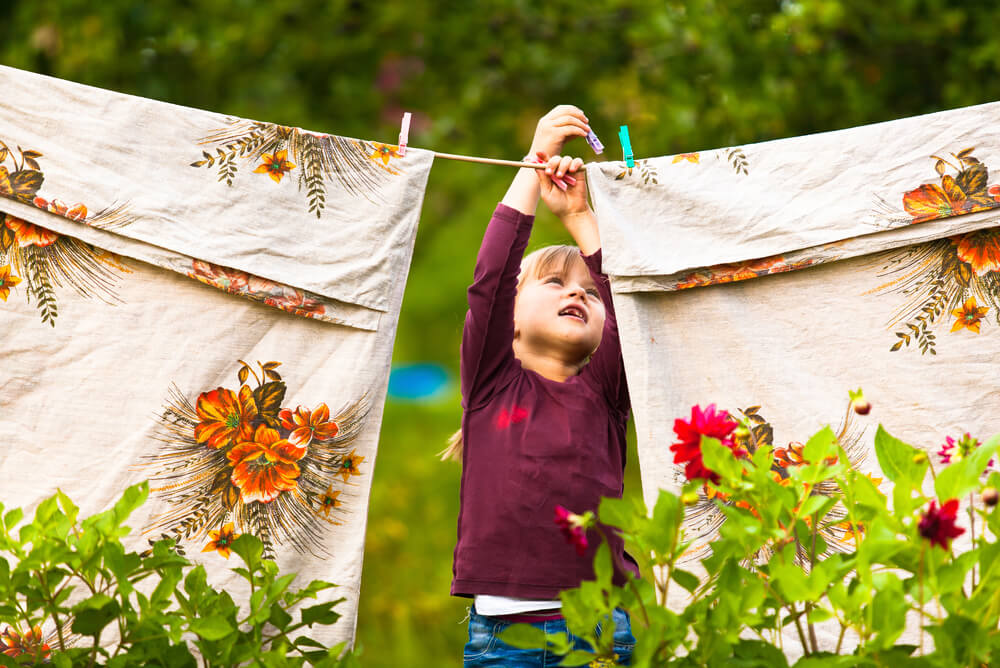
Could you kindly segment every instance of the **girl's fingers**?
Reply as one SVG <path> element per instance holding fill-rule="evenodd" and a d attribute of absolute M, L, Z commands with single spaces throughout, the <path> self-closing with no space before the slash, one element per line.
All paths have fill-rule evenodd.
<path fill-rule="evenodd" d="M 560 159 L 559 165 L 556 171 L 556 176 L 562 178 L 566 173 L 568 171 L 574 160 L 575 159 L 569 156 L 565 156 Z"/>
<path fill-rule="evenodd" d="M 566 129 L 575 128 L 583 131 L 584 133 L 589 132 L 590 128 L 589 124 L 585 119 L 567 116 L 558 119 L 554 119 L 553 126 L 557 128 Z"/>
<path fill-rule="evenodd" d="M 583 160 L 580 158 L 574 158 L 571 165 L 569 172 L 575 172 L 582 168 L 583 164 Z"/>
<path fill-rule="evenodd" d="M 571 115 L 579 117 L 585 120 L 587 119 L 583 111 L 579 108 L 573 105 L 557 105 L 544 116 L 546 117 L 553 118 L 562 115 Z"/>

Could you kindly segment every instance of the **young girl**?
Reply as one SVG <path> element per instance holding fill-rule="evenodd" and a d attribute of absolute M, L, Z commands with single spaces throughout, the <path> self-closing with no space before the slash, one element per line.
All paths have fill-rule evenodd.
<path fill-rule="evenodd" d="M 489 222 L 478 256 L 462 342 L 461 367 L 463 405 L 461 501 L 451 594 L 473 598 L 464 665 L 553 666 L 556 659 L 544 651 L 517 650 L 497 638 L 510 623 L 530 622 L 550 633 L 567 632 L 560 611 L 559 592 L 594 577 L 592 565 L 599 536 L 591 536 L 591 545 L 582 557 L 563 537 L 554 521 L 556 505 L 578 513 L 596 509 L 602 496 L 622 496 L 629 400 L 608 280 L 601 272 L 600 243 L 596 220 L 587 203 L 585 176 L 581 160 L 558 156 L 566 140 L 589 132 L 587 117 L 576 107 L 559 105 L 538 122 L 530 156 L 547 161 L 546 170 L 521 169 Z M 539 195 L 566 227 L 579 247 L 549 247 L 521 259 L 528 241 Z M 615 611 L 615 644 L 622 665 L 628 665 L 634 641 L 625 611 Z M 610 539 L 615 563 L 633 562 L 624 555 L 622 540 Z M 632 575 L 616 573 L 617 585 Z"/>

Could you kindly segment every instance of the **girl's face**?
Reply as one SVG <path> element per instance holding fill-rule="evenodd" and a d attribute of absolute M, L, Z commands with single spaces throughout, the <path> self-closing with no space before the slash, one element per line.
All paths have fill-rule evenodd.
<path fill-rule="evenodd" d="M 589 271 L 578 255 L 564 266 L 550 266 L 537 276 L 532 276 L 524 280 L 518 291 L 514 311 L 515 339 L 519 348 L 536 354 L 549 355 L 575 363 L 581 363 L 595 351 L 601 340 L 605 318 L 605 308 Z"/>

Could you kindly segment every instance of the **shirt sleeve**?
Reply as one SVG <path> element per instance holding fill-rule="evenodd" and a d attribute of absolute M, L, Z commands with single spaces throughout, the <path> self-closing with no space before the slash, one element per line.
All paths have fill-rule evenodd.
<path fill-rule="evenodd" d="M 601 342 L 582 373 L 590 377 L 600 385 L 610 405 L 623 413 L 627 413 L 630 408 L 630 403 L 615 311 L 612 299 L 609 279 L 601 270 L 602 253 L 599 248 L 593 255 L 582 256 L 592 276 L 605 307 L 606 315 Z"/>
<path fill-rule="evenodd" d="M 496 389 L 502 385 L 504 374 L 514 368 L 515 359 L 512 347 L 514 332 L 513 318 L 518 272 L 535 218 L 499 203 L 487 227 L 477 259 L 473 282 L 468 291 L 468 306 L 461 347 L 461 377 L 463 402 L 467 410 L 476 408 L 489 398 Z"/>

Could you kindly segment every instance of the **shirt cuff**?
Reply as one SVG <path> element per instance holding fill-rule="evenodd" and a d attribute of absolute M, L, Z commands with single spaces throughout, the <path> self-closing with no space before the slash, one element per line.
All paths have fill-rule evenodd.
<path fill-rule="evenodd" d="M 510 223 L 516 227 L 520 227 L 524 225 L 529 225 L 533 223 L 535 216 L 523 213 L 499 202 L 493 214 L 493 220 L 499 220 Z"/>
<path fill-rule="evenodd" d="M 581 256 L 585 263 L 591 271 L 600 276 L 605 277 L 605 275 L 602 270 L 602 249 L 598 248 L 592 255 L 584 255 L 581 250 Z"/>

